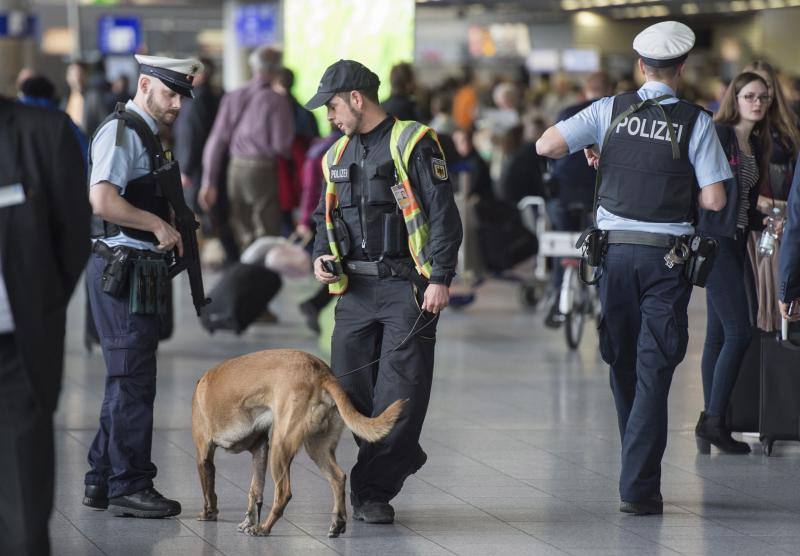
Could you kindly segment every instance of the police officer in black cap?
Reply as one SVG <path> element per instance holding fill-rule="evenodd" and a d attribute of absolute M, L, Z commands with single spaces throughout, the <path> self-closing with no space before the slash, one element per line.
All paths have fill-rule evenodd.
<path fill-rule="evenodd" d="M 684 275 L 697 206 L 718 212 L 726 202 L 723 182 L 732 175 L 709 114 L 700 108 L 675 97 L 685 61 L 696 37 L 690 28 L 680 22 L 666 21 L 648 27 L 635 38 L 633 45 L 640 57 L 639 67 L 647 82 L 636 92 L 600 99 L 572 117 L 549 128 L 536 144 L 540 155 L 557 158 L 592 144 L 602 148 L 599 164 L 599 187 L 595 194 L 596 224 L 606 238 L 606 251 L 599 283 L 602 313 L 599 331 L 601 356 L 611 367 L 611 382 L 621 438 L 620 511 L 637 515 L 663 513 L 663 502 L 660 490 L 661 460 L 667 441 L 667 400 L 673 372 L 685 355 L 688 340 L 687 311 L 692 285 Z M 594 150 L 587 153 L 592 165 L 598 162 Z"/>
<path fill-rule="evenodd" d="M 383 110 L 378 101 L 379 77 L 356 61 L 341 60 L 326 69 L 316 95 L 305 106 L 310 109 L 326 106 L 329 120 L 345 134 L 330 148 L 322 164 L 327 183 L 315 216 L 317 231 L 313 257 L 315 275 L 338 299 L 332 343 L 332 369 L 360 412 L 375 416 L 397 399 L 408 399 L 408 405 L 389 436 L 376 444 L 359 441 L 358 460 L 351 473 L 351 498 L 355 518 L 370 523 L 392 523 L 395 513 L 389 501 L 399 493 L 405 479 L 425 463 L 427 456 L 418 443 L 431 391 L 437 319 L 450 300 L 448 287 L 454 275 L 462 229 L 442 151 L 435 132 L 418 122 L 397 120 Z"/>
<path fill-rule="evenodd" d="M 156 351 L 159 339 L 159 323 L 166 311 L 166 254 L 175 248 L 182 255 L 181 236 L 171 224 L 171 210 L 154 173 L 170 160 L 158 137 L 158 124 L 171 126 L 178 114 L 182 97 L 191 96 L 193 75 L 201 69 L 201 63 L 192 59 L 177 59 L 149 56 L 136 56 L 140 69 L 136 97 L 124 105 L 120 104 L 97 130 L 90 145 L 90 201 L 95 215 L 92 225 L 93 253 L 86 270 L 89 299 L 107 369 L 105 395 L 100 414 L 100 426 L 89 452 L 90 469 L 85 478 L 85 505 L 95 509 L 107 509 L 115 515 L 153 518 L 179 515 L 181 508 L 179 503 L 164 497 L 152 487 L 157 468 L 151 461 L 152 424 L 156 382 Z"/>

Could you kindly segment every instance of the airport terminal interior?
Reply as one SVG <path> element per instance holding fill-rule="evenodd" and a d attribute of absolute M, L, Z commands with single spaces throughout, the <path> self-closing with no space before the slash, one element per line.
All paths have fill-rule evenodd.
<path fill-rule="evenodd" d="M 327 479 L 303 449 L 291 464 L 292 499 L 269 536 L 251 536 L 236 530 L 247 510 L 252 468 L 250 452 L 232 454 L 218 448 L 215 458 L 219 515 L 217 521 L 198 521 L 204 505 L 192 433 L 192 395 L 203 373 L 225 360 L 261 350 L 290 348 L 306 351 L 329 362 L 334 303 L 312 316 L 313 331 L 302 304 L 318 290 L 307 254 L 304 265 L 274 266 L 283 283 L 263 315 L 241 332 L 207 330 L 196 316 L 185 271 L 173 280 L 174 331 L 158 348 L 152 447 L 156 489 L 183 506 L 180 515 L 163 519 L 119 517 L 83 505 L 87 454 L 97 431 L 107 371 L 100 345 L 86 338 L 87 287 L 82 277 L 68 306 L 63 382 L 55 418 L 55 497 L 49 528 L 51 553 L 58 556 L 375 555 L 771 556 L 800 554 L 800 437 L 764 441 L 758 430 L 733 432 L 735 438 L 750 445 L 749 455 L 698 451 L 694 429 L 704 404 L 701 370 L 707 319 L 706 289 L 694 287 L 688 311 L 689 344 L 670 386 L 667 447 L 661 465 L 662 515 L 638 516 L 620 512 L 621 441 L 609 374 L 598 347 L 596 288 L 578 286 L 570 240 L 546 241 L 553 227 L 544 205 L 558 194 L 548 187 L 549 166 L 535 157 L 534 143 L 565 108 L 586 100 L 586 78 L 604 72 L 609 94 L 637 89 L 642 82 L 632 44 L 639 31 L 660 21 L 677 20 L 693 28 L 695 37 L 677 94 L 715 113 L 733 79 L 754 60 L 768 60 L 795 126 L 800 116 L 800 0 L 281 0 L 0 0 L 0 83 L 2 96 L 28 98 L 22 74 L 49 80 L 48 106 L 68 112 L 86 141 L 95 128 L 73 116 L 73 98 L 81 97 L 78 113 L 87 116 L 90 89 L 98 84 L 109 110 L 135 93 L 139 68 L 133 54 L 210 60 L 216 70 L 209 83 L 217 95 L 239 88 L 250 80 L 250 53 L 266 45 L 282 50 L 284 66 L 295 73 L 287 89 L 301 106 L 316 93 L 324 69 L 341 58 L 358 60 L 379 74 L 381 101 L 389 96 L 396 65 L 405 62 L 416 118 L 455 140 L 444 174 L 454 184 L 465 234 L 450 300 L 437 325 L 432 392 L 420 443 L 428 458 L 391 502 L 396 513 L 393 524 L 370 524 L 354 519 L 348 491 L 358 448 L 349 430 L 343 432 L 335 456 L 347 475 L 347 529 L 337 539 L 328 536 L 333 498 Z M 234 263 L 201 213 L 200 247 L 205 291 L 210 293 Z M 476 174 L 485 178 L 486 192 L 512 211 L 484 222 L 466 191 Z M 519 237 L 538 236 L 538 255 L 511 240 L 499 246 L 481 238 L 515 221 Z M 284 207 L 280 236 L 305 237 L 300 192 L 293 206 Z M 464 127 L 453 110 L 454 99 L 467 87 L 475 98 Z M 314 137 L 305 148 L 329 134 L 324 109 L 317 109 Z M 572 290 L 552 286 L 551 274 L 563 264 Z M 273 500 L 273 481 L 267 472 L 262 520 Z M 783 350 L 773 328 L 756 336 Z M 302 160 L 287 163 L 300 175 Z M 587 313 L 565 315 L 580 304 Z M 165 145 L 172 146 L 169 129 L 163 130 Z M 758 381 L 749 396 L 758 404 Z"/>

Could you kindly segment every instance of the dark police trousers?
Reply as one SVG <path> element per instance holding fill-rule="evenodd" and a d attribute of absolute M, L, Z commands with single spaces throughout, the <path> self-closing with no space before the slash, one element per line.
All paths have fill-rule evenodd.
<path fill-rule="evenodd" d="M 667 249 L 640 245 L 610 244 L 604 264 L 604 273 L 600 281 L 602 316 L 599 330 L 601 355 L 611 367 L 611 386 L 616 406 L 622 447 L 622 458 L 619 490 L 621 499 L 627 501 L 644 501 L 660 495 L 661 461 L 667 442 L 667 398 L 674 370 L 684 358 L 688 342 L 687 309 L 692 287 L 683 276 L 683 264 L 667 269 L 664 259 Z"/>
<path fill-rule="evenodd" d="M 433 370 L 436 326 L 435 317 L 427 313 L 417 321 L 417 330 L 431 323 L 385 359 L 371 366 L 339 379 L 354 405 L 363 414 L 376 417 L 397 399 L 409 399 L 408 403 L 390 434 L 379 442 L 371 443 L 358 439 L 359 451 L 357 461 L 351 472 L 351 501 L 356 504 L 372 501 L 387 502 L 399 493 L 405 479 L 424 464 L 427 457 L 418 443 L 430 396 Z M 408 334 L 420 314 L 421 296 L 416 296 L 410 282 L 396 277 L 380 279 L 376 277 L 349 276 L 349 290 L 338 299 L 335 311 L 335 326 L 332 339 L 332 368 L 336 377 L 381 357 L 397 346 Z"/>
<path fill-rule="evenodd" d="M 49 554 L 48 522 L 53 505 L 54 477 L 54 456 L 52 414 L 38 405 L 32 392 L 12 334 L 0 334 L 0 553 L 4 556 L 37 556 Z"/>
<path fill-rule="evenodd" d="M 153 406 L 156 391 L 156 352 L 159 336 L 158 315 L 136 315 L 130 313 L 128 294 L 116 299 L 102 291 L 101 279 L 106 260 L 94 253 L 87 264 L 86 277 L 92 314 L 96 325 L 107 369 L 104 399 L 101 408 L 99 429 L 91 446 L 88 458 L 91 469 L 86 475 L 84 483 L 94 485 L 108 485 L 108 497 L 128 495 L 152 486 L 157 469 L 151 461 Z"/>

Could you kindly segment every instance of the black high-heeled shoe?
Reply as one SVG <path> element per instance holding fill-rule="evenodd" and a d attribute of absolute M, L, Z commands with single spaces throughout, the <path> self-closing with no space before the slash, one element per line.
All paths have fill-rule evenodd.
<path fill-rule="evenodd" d="M 710 454 L 710 445 L 713 445 L 723 452 L 731 454 L 745 454 L 750 453 L 750 449 L 749 444 L 735 440 L 731 436 L 731 432 L 726 428 L 723 416 L 714 416 L 701 412 L 700 418 L 695 429 L 697 447 L 700 454 Z"/>

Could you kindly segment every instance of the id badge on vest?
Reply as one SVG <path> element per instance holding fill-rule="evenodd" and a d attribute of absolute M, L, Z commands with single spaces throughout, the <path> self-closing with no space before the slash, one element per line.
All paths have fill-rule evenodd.
<path fill-rule="evenodd" d="M 410 203 L 410 199 L 407 192 L 405 188 L 402 184 L 397 184 L 393 186 L 392 185 L 391 190 L 393 195 L 401 211 L 405 211 L 409 207 Z"/>

